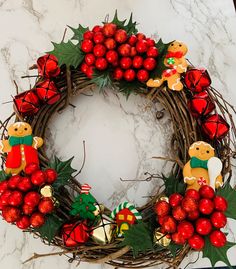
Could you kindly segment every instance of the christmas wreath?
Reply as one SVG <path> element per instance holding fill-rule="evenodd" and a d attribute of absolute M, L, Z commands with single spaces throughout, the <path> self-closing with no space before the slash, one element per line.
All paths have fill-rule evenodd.
<path fill-rule="evenodd" d="M 0 145 L 2 164 L 2 170 L 0 174 L 0 208 L 3 219 L 16 226 L 41 238 L 45 244 L 61 247 L 59 252 L 47 254 L 36 254 L 28 260 L 49 255 L 71 254 L 70 261 L 76 260 L 94 263 L 107 263 L 116 267 L 139 268 L 165 263 L 176 269 L 190 250 L 203 251 L 203 257 L 208 257 L 214 267 L 217 261 L 222 261 L 230 266 L 226 251 L 236 243 L 227 241 L 225 227 L 228 218 L 236 219 L 236 191 L 230 184 L 232 173 L 231 160 L 235 155 L 235 136 L 236 132 L 233 120 L 234 109 L 211 84 L 210 76 L 206 70 L 194 67 L 185 57 L 188 48 L 183 42 L 173 41 L 165 44 L 161 39 L 157 42 L 138 31 L 131 15 L 129 20 L 119 20 L 116 12 L 113 21 L 94 26 L 91 30 L 80 25 L 76 28 L 70 27 L 74 34 L 71 40 L 67 42 L 53 43 L 54 49 L 38 59 L 30 70 L 38 69 L 38 73 L 34 87 L 14 96 L 14 111 L 10 117 L 0 122 L 2 131 Z M 71 167 L 72 158 L 65 161 L 55 157 L 47 156 L 43 147 L 43 139 L 48 122 L 52 115 L 68 106 L 72 97 L 83 93 L 95 85 L 102 91 L 107 86 L 126 95 L 138 94 L 146 98 L 151 106 L 158 102 L 162 104 L 165 111 L 170 115 L 174 132 L 169 146 L 172 150 L 169 161 L 174 163 L 169 175 L 160 174 L 150 175 L 147 180 L 155 178 L 163 182 L 163 187 L 155 189 L 148 203 L 139 208 L 127 201 L 121 201 L 118 207 L 110 209 L 98 202 L 90 192 L 91 187 L 87 184 L 81 185 L 77 179 L 80 172 Z M 163 116 L 163 111 L 156 111 L 157 120 Z"/>

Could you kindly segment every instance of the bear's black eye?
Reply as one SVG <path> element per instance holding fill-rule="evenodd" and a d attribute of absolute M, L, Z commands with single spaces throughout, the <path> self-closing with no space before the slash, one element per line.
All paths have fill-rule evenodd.
<path fill-rule="evenodd" d="M 199 150 L 199 147 L 197 147 L 196 150 Z"/>
<path fill-rule="evenodd" d="M 27 131 L 27 128 L 24 128 L 25 131 Z"/>
<path fill-rule="evenodd" d="M 16 128 L 13 130 L 17 131 L 19 129 Z"/>
<path fill-rule="evenodd" d="M 171 45 L 172 46 L 174 46 L 173 42 Z"/>
<path fill-rule="evenodd" d="M 179 44 L 179 47 L 183 46 L 181 45 L 183 44 Z"/>
<path fill-rule="evenodd" d="M 205 152 L 210 153 L 210 151 L 208 150 Z"/>

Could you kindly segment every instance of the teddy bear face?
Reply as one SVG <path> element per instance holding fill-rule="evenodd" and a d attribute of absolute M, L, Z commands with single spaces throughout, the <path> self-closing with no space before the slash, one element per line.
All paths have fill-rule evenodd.
<path fill-rule="evenodd" d="M 171 43 L 168 48 L 168 52 L 182 52 L 184 56 L 186 54 L 188 50 L 186 45 L 184 43 L 177 41 L 175 41 Z"/>
<path fill-rule="evenodd" d="M 197 157 L 198 159 L 205 160 L 209 160 L 210 158 L 215 156 L 214 148 L 209 144 L 202 141 L 198 141 L 200 142 L 196 142 L 190 146 L 189 151 L 190 158 L 191 157 Z"/>
<path fill-rule="evenodd" d="M 27 123 L 23 122 L 17 122 L 9 126 L 8 130 L 8 134 L 9 136 L 22 137 L 27 136 L 32 134 L 32 130 L 31 126 Z"/>

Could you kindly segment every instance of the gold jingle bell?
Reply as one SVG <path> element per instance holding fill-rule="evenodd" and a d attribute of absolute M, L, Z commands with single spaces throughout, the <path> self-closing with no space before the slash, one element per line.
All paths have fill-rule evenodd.
<path fill-rule="evenodd" d="M 59 202 L 60 201 L 56 200 L 57 199 L 53 197 L 53 189 L 51 185 L 46 185 L 40 189 L 40 192 L 42 196 L 47 198 L 51 198 L 55 206 L 59 206 Z"/>
<path fill-rule="evenodd" d="M 170 244 L 171 240 L 172 239 L 168 238 L 168 235 L 166 235 L 161 232 L 160 233 L 160 228 L 156 228 L 158 229 L 155 229 L 154 234 L 154 242 L 156 245 L 160 245 L 164 247 L 166 247 Z"/>

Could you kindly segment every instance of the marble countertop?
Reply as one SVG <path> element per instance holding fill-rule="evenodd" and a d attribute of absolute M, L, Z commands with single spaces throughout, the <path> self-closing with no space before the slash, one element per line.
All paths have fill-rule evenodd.
<path fill-rule="evenodd" d="M 107 14 L 113 15 L 116 8 L 122 18 L 127 18 L 132 11 L 135 18 L 139 23 L 139 31 L 156 38 L 162 37 L 165 42 L 176 39 L 180 40 L 188 44 L 189 50 L 188 57 L 194 65 L 207 68 L 213 81 L 213 86 L 220 90 L 232 104 L 236 104 L 235 80 L 236 22 L 235 11 L 232 0 L 145 0 L 102 0 L 98 1 L 82 0 L 0 0 L 0 75 L 0 103 L 10 101 L 15 92 L 14 79 L 21 91 L 27 90 L 34 83 L 34 79 L 20 79 L 24 75 L 29 74 L 28 69 L 41 54 L 52 49 L 51 41 L 60 42 L 65 28 L 69 25 L 75 27 L 80 23 L 85 26 L 92 26 L 101 22 Z M 147 195 L 153 191 L 160 182 L 123 182 L 119 179 L 144 179 L 144 172 L 168 171 L 168 164 L 162 161 L 153 161 L 152 156 L 167 156 L 169 151 L 168 147 L 171 133 L 171 124 L 167 115 L 157 123 L 154 112 L 141 97 L 131 96 L 128 103 L 124 97 L 107 89 L 104 96 L 96 91 L 90 96 L 81 96 L 72 100 L 75 108 L 69 108 L 61 114 L 54 116 L 47 131 L 47 149 L 49 154 L 55 153 L 62 158 L 75 157 L 73 164 L 79 170 L 83 157 L 83 140 L 85 140 L 87 156 L 85 166 L 78 179 L 83 183 L 88 182 L 93 188 L 93 193 L 97 199 L 110 207 L 117 205 L 119 201 L 127 199 L 138 205 L 144 204 Z M 76 263 L 70 264 L 66 256 L 60 257 L 52 256 L 22 264 L 34 253 L 46 253 L 57 251 L 57 248 L 48 247 L 32 236 L 21 232 L 15 227 L 0 220 L 0 268 L 13 269 L 76 269 Z M 210 265 L 207 259 L 200 259 L 194 264 L 190 263 L 197 260 L 198 254 L 194 253 L 187 256 L 179 268 L 202 268 Z M 12 112 L 12 103 L 1 105 L 1 119 L 5 118 Z M 236 230 L 236 221 L 229 221 L 229 239 L 234 240 L 232 230 Z M 228 255 L 231 263 L 236 265 L 235 247 L 229 250 Z M 93 265 L 84 263 L 79 266 L 90 269 L 109 267 L 105 265 Z M 67 37 L 71 37 L 68 31 Z"/>

